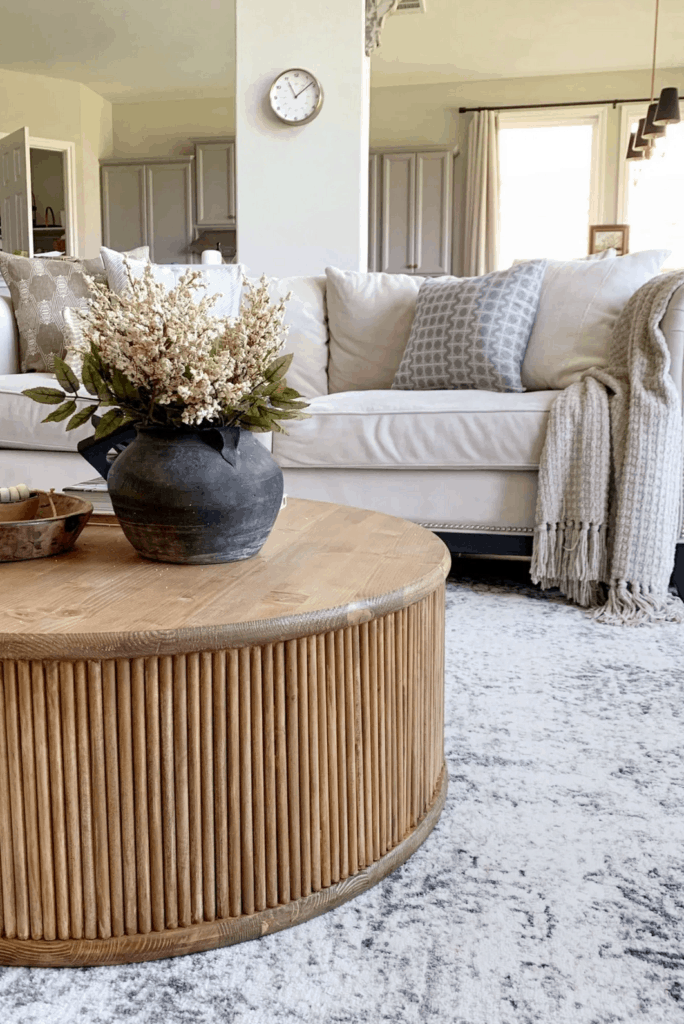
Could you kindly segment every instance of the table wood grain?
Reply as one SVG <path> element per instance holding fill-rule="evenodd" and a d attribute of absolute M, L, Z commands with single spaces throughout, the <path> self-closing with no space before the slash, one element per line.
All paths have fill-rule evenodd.
<path fill-rule="evenodd" d="M 290 499 L 260 554 L 242 562 L 202 566 L 178 565 L 148 561 L 137 554 L 119 530 L 87 526 L 73 551 L 57 557 L 0 565 L 0 657 L 61 657 L 143 656 L 205 650 L 294 638 L 367 620 L 409 605 L 442 584 L 451 562 L 447 547 L 433 534 L 400 518 L 336 504 Z"/>

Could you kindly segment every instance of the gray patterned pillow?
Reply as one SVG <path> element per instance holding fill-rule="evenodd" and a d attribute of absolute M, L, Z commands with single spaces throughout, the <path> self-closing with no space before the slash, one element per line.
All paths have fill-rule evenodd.
<path fill-rule="evenodd" d="M 392 385 L 392 389 L 421 390 L 473 389 L 501 392 L 522 392 L 521 367 L 537 311 L 546 260 L 535 260 L 475 278 L 440 277 L 426 280 L 419 289 L 415 315 L 406 349 Z"/>

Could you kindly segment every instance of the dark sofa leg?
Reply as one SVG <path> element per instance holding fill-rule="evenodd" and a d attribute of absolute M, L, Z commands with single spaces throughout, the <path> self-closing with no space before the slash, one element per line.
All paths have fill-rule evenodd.
<path fill-rule="evenodd" d="M 684 542 L 676 545 L 675 558 L 675 562 L 672 576 L 672 580 L 680 597 L 684 601 Z"/>

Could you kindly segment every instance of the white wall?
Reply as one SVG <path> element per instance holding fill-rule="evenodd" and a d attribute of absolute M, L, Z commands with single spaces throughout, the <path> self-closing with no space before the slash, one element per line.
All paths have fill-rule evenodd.
<path fill-rule="evenodd" d="M 300 0 L 291 7 L 277 0 L 236 0 L 236 142 L 238 255 L 254 275 L 319 274 L 329 263 L 347 270 L 367 267 L 369 64 L 364 52 L 365 0 Z M 268 90 L 276 76 L 291 66 L 309 69 L 322 83 L 325 99 L 320 113 L 311 123 L 289 127 L 278 120 L 268 106 Z"/>
<path fill-rule="evenodd" d="M 226 96 L 209 99 L 167 100 L 130 103 L 117 103 L 112 107 L 113 121 L 113 157 L 133 158 L 142 154 L 151 157 L 180 156 L 194 153 L 194 148 L 190 140 L 197 139 L 235 137 L 235 97 L 233 93 Z"/>
<path fill-rule="evenodd" d="M 0 69 L 0 132 L 10 133 L 26 124 L 32 137 L 65 141 L 75 143 L 75 168 L 77 187 L 78 254 L 87 258 L 98 255 L 101 239 L 100 191 L 99 186 L 99 159 L 111 154 L 112 117 L 110 103 L 81 84 L 54 78 Z"/>
<path fill-rule="evenodd" d="M 640 99 L 648 96 L 650 88 L 650 71 L 631 71 L 544 77 L 503 79 L 472 82 L 447 82 L 438 85 L 387 87 L 371 89 L 371 147 L 377 148 L 419 145 L 459 146 L 459 154 L 454 164 L 454 190 L 453 273 L 459 273 L 462 247 L 462 219 L 460 215 L 467 158 L 467 131 L 471 118 L 470 114 L 459 115 L 458 108 L 484 106 L 492 107 L 525 104 Z M 619 150 L 620 108 L 609 110 L 607 129 L 607 153 L 604 202 L 606 222 L 616 222 L 619 166 L 623 156 Z M 684 92 L 684 67 L 659 70 L 656 77 L 656 93 L 665 85 L 674 85 Z"/>

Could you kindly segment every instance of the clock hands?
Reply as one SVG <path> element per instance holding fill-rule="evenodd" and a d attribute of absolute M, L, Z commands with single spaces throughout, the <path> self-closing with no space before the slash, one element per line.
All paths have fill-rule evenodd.
<path fill-rule="evenodd" d="M 306 86 L 297 93 L 294 93 L 294 89 L 293 91 L 295 98 L 297 98 L 307 89 L 312 85 L 313 85 L 313 81 L 310 81 Z"/>

